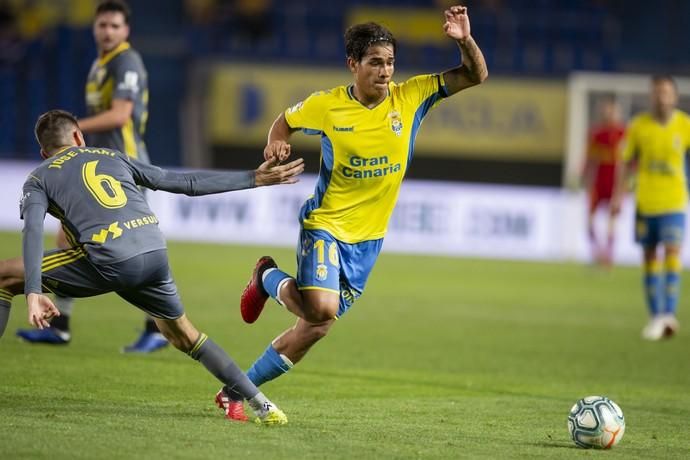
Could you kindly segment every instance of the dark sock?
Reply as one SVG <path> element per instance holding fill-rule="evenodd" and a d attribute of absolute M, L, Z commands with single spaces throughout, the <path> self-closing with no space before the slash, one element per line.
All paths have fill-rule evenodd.
<path fill-rule="evenodd" d="M 202 333 L 196 343 L 188 353 L 192 358 L 199 361 L 211 373 L 228 387 L 240 394 L 242 398 L 249 399 L 253 398 L 259 393 L 258 389 L 249 379 L 236 364 L 223 350 L 204 334 Z"/>
<path fill-rule="evenodd" d="M 160 333 L 160 331 L 157 325 L 153 319 L 149 317 L 148 316 L 145 322 L 145 332 L 148 333 Z"/>
<path fill-rule="evenodd" d="M 237 391 L 235 389 L 228 387 L 230 386 L 225 385 L 223 388 L 224 393 L 227 395 L 230 400 L 235 401 L 240 401 L 244 400 L 243 396 Z"/>
<path fill-rule="evenodd" d="M 69 332 L 70 330 L 69 326 L 70 316 L 63 314 L 52 319 L 50 323 L 51 327 L 59 330 L 65 332 Z"/>
<path fill-rule="evenodd" d="M 0 337 L 2 337 L 9 319 L 10 311 L 10 305 L 9 301 L 0 300 Z"/>

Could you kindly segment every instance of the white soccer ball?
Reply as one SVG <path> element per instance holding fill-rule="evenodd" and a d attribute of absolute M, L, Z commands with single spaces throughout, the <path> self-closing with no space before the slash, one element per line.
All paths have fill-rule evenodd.
<path fill-rule="evenodd" d="M 576 402 L 568 416 L 568 429 L 572 439 L 578 447 L 587 448 L 609 449 L 619 443 L 625 431 L 625 422 L 622 410 L 616 403 L 606 397 L 598 396 L 588 396 Z"/>

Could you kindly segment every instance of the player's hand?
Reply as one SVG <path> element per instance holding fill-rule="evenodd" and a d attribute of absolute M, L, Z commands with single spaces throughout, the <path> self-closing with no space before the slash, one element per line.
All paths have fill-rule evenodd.
<path fill-rule="evenodd" d="M 456 40 L 463 40 L 470 37 L 470 25 L 469 18 L 467 14 L 467 8 L 463 6 L 452 6 L 444 12 L 445 18 L 445 22 L 443 25 L 443 29 L 447 36 Z"/>
<path fill-rule="evenodd" d="M 300 158 L 289 163 L 282 165 L 275 159 L 266 161 L 260 165 L 256 171 L 255 180 L 256 187 L 263 186 L 281 184 L 293 184 L 298 182 L 297 176 L 304 171 L 304 160 Z"/>
<path fill-rule="evenodd" d="M 276 161 L 280 163 L 286 160 L 290 156 L 291 150 L 291 145 L 283 140 L 274 140 L 267 145 L 264 150 L 264 159 L 267 161 Z"/>
<path fill-rule="evenodd" d="M 49 298 L 44 295 L 35 293 L 27 294 L 28 318 L 30 324 L 40 329 L 50 326 L 49 320 L 54 317 L 60 316 L 60 312 Z"/>

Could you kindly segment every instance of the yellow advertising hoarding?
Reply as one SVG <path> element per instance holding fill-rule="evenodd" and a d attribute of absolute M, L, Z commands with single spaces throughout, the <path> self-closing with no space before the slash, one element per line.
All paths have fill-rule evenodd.
<path fill-rule="evenodd" d="M 478 156 L 519 160 L 560 160 L 563 152 L 565 120 L 566 89 L 564 83 L 547 80 L 490 78 L 485 84 L 462 92 L 443 102 L 428 114 L 416 140 L 416 155 L 453 156 L 459 157 Z M 351 83 L 352 77 L 347 69 L 337 70 L 259 65 L 221 64 L 211 73 L 207 95 L 207 133 L 210 141 L 217 145 L 255 146 L 262 149 L 265 144 L 268 130 L 278 114 L 315 91 Z M 318 136 L 306 136 L 295 134 L 290 141 L 296 147 L 318 148 Z M 403 81 L 407 76 L 396 74 L 395 81 Z"/>

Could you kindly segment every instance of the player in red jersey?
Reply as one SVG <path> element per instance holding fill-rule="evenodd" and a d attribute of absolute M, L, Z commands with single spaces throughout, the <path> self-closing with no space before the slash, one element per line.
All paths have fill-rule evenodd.
<path fill-rule="evenodd" d="M 620 111 L 614 97 L 605 97 L 598 104 L 598 123 L 592 127 L 589 136 L 583 179 L 584 186 L 588 192 L 589 200 L 587 227 L 594 261 L 604 265 L 611 265 L 615 231 L 616 213 L 610 206 L 614 186 L 616 165 L 620 157 L 620 151 L 619 144 L 625 132 L 625 126 L 621 120 Z M 595 230 L 595 220 L 596 212 L 601 207 L 605 207 L 608 212 L 608 220 L 606 240 L 604 244 L 600 243 Z"/>

